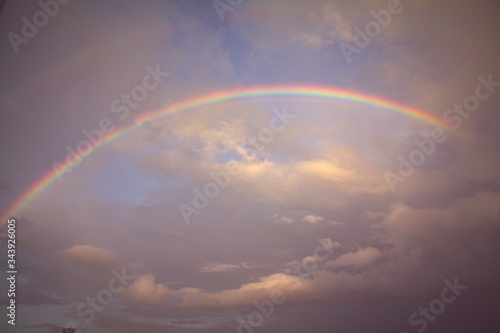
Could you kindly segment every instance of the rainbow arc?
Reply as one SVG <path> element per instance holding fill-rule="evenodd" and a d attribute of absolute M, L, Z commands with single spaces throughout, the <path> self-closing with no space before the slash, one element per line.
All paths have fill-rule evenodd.
<path fill-rule="evenodd" d="M 233 100 L 243 100 L 266 97 L 304 97 L 346 101 L 368 105 L 407 116 L 440 128 L 449 129 L 449 125 L 440 118 L 427 112 L 376 96 L 353 91 L 317 86 L 295 86 L 271 86 L 247 88 L 236 90 L 219 91 L 172 104 L 167 107 L 137 118 L 134 124 L 129 127 L 117 130 L 106 135 L 100 143 L 95 145 L 80 157 L 85 158 L 112 142 L 139 128 L 152 119 L 159 119 L 206 106 Z M 58 170 L 51 170 L 32 185 L 16 200 L 9 206 L 3 217 L 3 221 L 17 214 L 30 202 L 43 192 L 49 186 L 65 173 L 69 171 L 77 165 L 80 160 L 76 160 L 68 164 L 62 164 L 62 168 Z"/>

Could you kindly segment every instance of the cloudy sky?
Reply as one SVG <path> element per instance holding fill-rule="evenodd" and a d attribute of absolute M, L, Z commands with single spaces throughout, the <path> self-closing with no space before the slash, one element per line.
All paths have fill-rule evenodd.
<path fill-rule="evenodd" d="M 2 269 L 7 270 L 7 217 L 16 217 L 16 327 L 2 314 L 1 332 L 61 332 L 63 327 L 76 327 L 79 332 L 186 332 L 215 333 L 290 332 L 346 333 L 363 332 L 498 332 L 500 224 L 500 44 L 500 3 L 493 1 L 282 0 L 62 1 L 6 1 L 0 16 L 1 47 L 0 52 L 0 212 Z M 365 102 L 312 96 L 318 89 L 347 91 Z M 0 298 L 5 306 L 10 302 L 7 279 L 0 280 Z M 209 104 L 206 97 L 222 92 L 229 97 Z M 244 98 L 241 92 L 259 88 L 263 93 Z M 424 117 L 410 117 L 404 110 L 420 110 Z M 399 104 L 404 111 L 396 113 L 386 105 Z M 387 101 L 377 106 L 368 95 Z M 53 181 L 36 187 L 48 175 Z M 281 94 L 264 93 L 278 87 Z"/>

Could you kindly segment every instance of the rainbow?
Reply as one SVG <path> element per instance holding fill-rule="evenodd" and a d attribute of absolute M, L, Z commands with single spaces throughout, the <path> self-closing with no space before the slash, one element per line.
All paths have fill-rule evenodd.
<path fill-rule="evenodd" d="M 108 134 L 97 144 L 80 156 L 85 158 L 108 144 L 140 127 L 153 119 L 158 119 L 206 106 L 234 100 L 243 100 L 261 97 L 308 97 L 332 100 L 343 100 L 368 105 L 402 114 L 410 117 L 447 130 L 450 126 L 440 118 L 424 111 L 397 103 L 377 96 L 357 92 L 318 86 L 266 86 L 235 90 L 219 91 L 175 103 L 167 107 L 136 118 L 134 124 L 126 128 L 120 129 Z M 71 171 L 81 159 L 64 165 L 58 170 L 51 170 L 27 189 L 22 195 L 9 206 L 3 217 L 2 222 L 13 216 L 65 173 Z"/>

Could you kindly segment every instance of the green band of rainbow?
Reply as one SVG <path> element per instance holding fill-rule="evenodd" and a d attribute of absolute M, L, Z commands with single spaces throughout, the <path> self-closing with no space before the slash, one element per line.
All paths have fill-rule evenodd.
<path fill-rule="evenodd" d="M 95 145 L 81 156 L 83 158 L 87 157 L 102 147 L 140 127 L 152 119 L 157 119 L 195 109 L 200 107 L 232 100 L 242 100 L 260 97 L 308 97 L 349 101 L 369 105 L 399 113 L 423 121 L 440 128 L 449 129 L 449 125 L 440 118 L 429 113 L 375 96 L 357 92 L 318 86 L 265 86 L 236 90 L 220 91 L 176 103 L 158 111 L 137 118 L 134 124 L 128 128 L 120 129 L 106 135 L 101 142 Z M 78 164 L 80 160 L 76 160 L 66 165 L 62 164 L 63 168 L 49 172 L 27 189 L 24 194 L 9 206 L 3 217 L 2 222 L 16 214 L 27 204 L 40 194 L 43 190 L 53 183 L 60 177 Z"/>

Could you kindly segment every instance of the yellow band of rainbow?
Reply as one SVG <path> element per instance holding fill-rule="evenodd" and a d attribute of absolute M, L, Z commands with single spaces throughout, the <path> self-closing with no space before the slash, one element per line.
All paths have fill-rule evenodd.
<path fill-rule="evenodd" d="M 132 126 L 120 129 L 106 135 L 101 142 L 95 145 L 80 157 L 85 158 L 106 145 L 140 127 L 152 119 L 160 119 L 171 115 L 196 109 L 201 107 L 233 100 L 241 100 L 266 97 L 306 97 L 349 101 L 368 105 L 402 114 L 446 130 L 451 127 L 439 117 L 415 108 L 407 106 L 376 96 L 353 91 L 343 90 L 334 88 L 318 86 L 293 85 L 291 86 L 264 86 L 215 92 L 175 103 L 167 107 L 137 118 Z M 63 165 L 62 169 L 50 171 L 32 185 L 16 200 L 9 206 L 3 217 L 2 222 L 20 212 L 23 207 L 30 202 L 57 179 L 70 170 L 82 159 Z"/>

